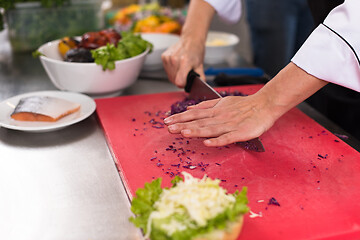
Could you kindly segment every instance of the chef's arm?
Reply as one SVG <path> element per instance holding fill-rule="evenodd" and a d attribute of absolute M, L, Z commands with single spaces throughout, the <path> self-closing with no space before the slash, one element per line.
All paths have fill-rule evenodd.
<path fill-rule="evenodd" d="M 275 120 L 294 107 L 305 100 L 327 84 L 328 82 L 320 79 L 307 73 L 295 64 L 291 62 L 284 68 L 270 81 L 256 94 L 258 95 L 262 95 L 268 100 L 266 100 L 269 104 L 269 110 L 272 116 Z"/>
<path fill-rule="evenodd" d="M 186 18 L 186 20 L 182 29 L 181 38 L 187 40 L 188 42 L 192 42 L 200 44 L 205 44 L 207 33 L 212 19 L 215 13 L 215 8 L 207 2 L 203 0 L 191 0 Z"/>
<path fill-rule="evenodd" d="M 326 81 L 352 89 L 356 91 L 360 91 L 360 30 L 359 26 L 360 18 L 360 0 L 345 0 L 345 2 L 332 10 L 323 22 L 315 29 L 296 54 L 291 61 L 310 74 Z"/>
<path fill-rule="evenodd" d="M 168 126 L 169 132 L 174 133 L 180 133 L 185 137 L 205 137 L 204 144 L 208 146 L 221 146 L 236 142 L 249 140 L 260 136 L 272 126 L 277 119 L 328 83 L 307 73 L 293 63 L 290 63 L 281 71 L 259 91 L 252 95 L 244 97 L 228 97 L 203 102 L 197 105 L 191 107 L 185 112 L 168 117 L 164 121 Z"/>
<path fill-rule="evenodd" d="M 201 75 L 202 79 L 205 79 L 203 67 L 203 62 L 205 50 L 205 44 L 208 30 L 212 19 L 215 13 L 215 9 L 208 3 L 202 0 L 192 0 L 190 3 L 187 16 L 181 34 L 180 41 L 165 51 L 162 55 L 162 59 L 165 70 L 169 78 L 169 80 L 179 87 L 184 87 L 186 83 L 186 77 L 189 71 L 193 69 Z"/>

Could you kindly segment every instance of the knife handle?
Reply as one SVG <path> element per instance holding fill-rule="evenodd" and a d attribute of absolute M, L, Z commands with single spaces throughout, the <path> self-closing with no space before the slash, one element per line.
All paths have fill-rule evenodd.
<path fill-rule="evenodd" d="M 197 73 L 192 69 L 192 71 L 191 69 L 187 76 L 185 88 L 184 87 L 185 91 L 185 92 L 189 93 L 193 84 L 193 82 L 195 78 L 201 76 Z"/>
<path fill-rule="evenodd" d="M 231 68 L 209 68 L 205 71 L 205 75 L 217 75 L 223 73 L 234 76 L 244 75 L 249 76 L 260 77 L 264 76 L 265 73 L 264 72 L 261 68 L 233 68 L 229 67 Z"/>

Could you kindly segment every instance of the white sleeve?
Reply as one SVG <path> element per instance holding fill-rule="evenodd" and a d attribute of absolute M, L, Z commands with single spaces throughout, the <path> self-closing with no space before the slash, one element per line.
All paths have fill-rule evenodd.
<path fill-rule="evenodd" d="M 325 20 L 323 24 L 319 25 L 312 33 L 292 59 L 292 62 L 310 74 L 320 79 L 340 85 L 354 90 L 360 92 L 360 63 L 359 59 L 360 47 L 360 0 L 345 0 L 345 2 L 331 11 Z"/>
<path fill-rule="evenodd" d="M 235 23 L 240 20 L 241 12 L 241 0 L 204 0 L 207 2 L 214 8 L 221 19 L 229 23 Z"/>

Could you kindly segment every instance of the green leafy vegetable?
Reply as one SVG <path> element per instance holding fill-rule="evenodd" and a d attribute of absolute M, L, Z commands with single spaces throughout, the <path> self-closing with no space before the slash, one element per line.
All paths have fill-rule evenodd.
<path fill-rule="evenodd" d="M 33 58 L 37 58 L 41 56 L 46 56 L 44 54 L 37 50 L 33 51 L 32 54 Z"/>
<path fill-rule="evenodd" d="M 115 69 L 115 61 L 120 59 L 124 59 L 129 57 L 129 53 L 127 52 L 126 48 L 122 47 L 122 45 L 120 42 L 118 47 L 115 47 L 114 44 L 108 44 L 105 46 L 95 49 L 97 50 L 92 50 L 91 52 L 96 64 L 101 65 L 102 65 L 103 70 L 107 69 L 111 70 Z"/>
<path fill-rule="evenodd" d="M 120 34 L 122 35 L 122 39 L 118 43 L 116 47 L 114 44 L 108 44 L 105 46 L 98 48 L 94 50 L 91 50 L 92 56 L 94 59 L 96 64 L 101 65 L 104 70 L 108 69 L 111 70 L 115 69 L 115 61 L 121 60 L 139 55 L 143 52 L 148 48 L 152 51 L 152 44 L 147 41 L 142 39 L 140 35 L 135 35 L 129 32 L 124 32 Z"/>
<path fill-rule="evenodd" d="M 162 191 L 161 184 L 162 180 L 163 179 L 159 178 L 149 183 L 145 183 L 144 188 L 141 188 L 136 191 L 136 197 L 132 201 L 131 210 L 136 216 L 136 218 L 132 217 L 130 219 L 136 226 L 142 229 L 147 233 L 147 221 L 151 212 L 155 210 L 153 206 L 154 204 L 159 198 Z"/>
<path fill-rule="evenodd" d="M 180 177 L 180 176 L 176 175 L 171 181 L 172 185 L 172 187 L 174 187 L 180 182 L 184 180 Z"/>
<path fill-rule="evenodd" d="M 221 213 L 207 222 L 206 226 L 199 226 L 189 217 L 188 213 L 175 213 L 167 217 L 158 219 L 158 218 L 153 219 L 152 222 L 150 234 L 150 239 L 155 240 L 164 240 L 168 239 L 177 240 L 187 240 L 192 239 L 192 237 L 210 233 L 211 232 L 216 229 L 225 229 L 229 221 L 232 222 L 237 220 L 239 216 L 248 212 L 249 210 L 247 205 L 248 201 L 247 196 L 247 188 L 243 187 L 241 192 L 237 191 L 233 194 L 236 203 L 232 204 Z M 154 203 L 158 201 L 163 190 L 161 188 L 161 177 L 149 183 L 145 183 L 145 187 L 137 190 L 136 194 L 136 198 L 133 199 L 131 209 L 135 216 L 130 218 L 130 221 L 143 230 L 145 234 L 148 232 L 147 226 L 149 217 L 152 212 L 158 210 L 154 207 Z M 176 231 L 169 236 L 164 226 L 168 225 L 171 221 L 175 221 L 187 226 L 185 230 Z M 178 176 L 172 180 L 173 188 L 183 179 Z"/>

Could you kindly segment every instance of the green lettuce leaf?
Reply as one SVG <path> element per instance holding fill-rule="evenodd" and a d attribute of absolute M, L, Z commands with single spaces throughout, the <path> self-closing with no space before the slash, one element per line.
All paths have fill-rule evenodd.
<path fill-rule="evenodd" d="M 151 43 L 143 39 L 142 39 L 140 35 L 135 35 L 129 32 L 121 32 L 122 39 L 118 43 L 116 47 L 114 44 L 108 44 L 94 50 L 91 50 L 92 56 L 94 59 L 95 63 L 102 66 L 103 70 L 107 69 L 111 70 L 115 69 L 115 61 L 121 60 L 139 55 L 143 52 L 149 47 L 151 53 L 152 47 L 153 47 Z"/>
<path fill-rule="evenodd" d="M 155 209 L 153 206 L 156 201 L 158 200 L 160 195 L 162 191 L 161 185 L 162 179 L 158 178 L 149 183 L 145 183 L 144 188 L 139 188 L 136 192 L 136 197 L 132 201 L 131 207 L 131 211 L 135 214 L 136 217 L 130 217 L 130 221 L 136 226 L 142 229 L 147 234 L 147 223 L 149 216 Z"/>
<path fill-rule="evenodd" d="M 178 175 L 177 175 L 171 180 L 172 186 L 172 187 L 176 187 L 176 185 L 180 182 L 184 180 Z"/>

